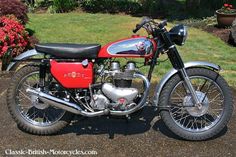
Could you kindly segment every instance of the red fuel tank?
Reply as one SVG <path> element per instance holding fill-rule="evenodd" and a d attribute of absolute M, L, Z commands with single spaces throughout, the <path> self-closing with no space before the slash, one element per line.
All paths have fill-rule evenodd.
<path fill-rule="evenodd" d="M 146 37 L 134 36 L 133 36 L 130 38 L 119 40 L 115 42 L 110 43 L 104 46 L 103 46 L 98 55 L 99 58 L 121 57 L 133 57 L 137 58 L 141 57 L 146 58 L 150 57 L 152 55 L 156 48 L 156 46 L 155 42 L 150 39 Z"/>
<path fill-rule="evenodd" d="M 54 60 L 52 60 L 50 61 L 51 69 L 50 67 L 51 72 L 54 77 L 63 87 L 68 88 L 89 88 L 89 85 L 92 84 L 93 80 L 93 63 L 89 62 L 87 66 L 83 66 L 81 62 L 58 62 Z"/>

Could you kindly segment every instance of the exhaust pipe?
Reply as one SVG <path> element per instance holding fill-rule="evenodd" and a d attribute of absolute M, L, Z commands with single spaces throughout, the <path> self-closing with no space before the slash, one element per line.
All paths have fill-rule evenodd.
<path fill-rule="evenodd" d="M 109 110 L 100 111 L 96 112 L 88 112 L 84 111 L 77 105 L 73 103 L 66 101 L 63 100 L 50 95 L 43 92 L 28 88 L 26 90 L 27 93 L 37 96 L 43 102 L 55 107 L 59 108 L 72 113 L 77 114 L 84 116 L 91 117 L 99 116 L 108 114 L 109 112 Z"/>
<path fill-rule="evenodd" d="M 50 105 L 64 110 L 72 113 L 88 117 L 92 117 L 105 115 L 112 114 L 110 115 L 121 116 L 128 115 L 135 112 L 141 108 L 145 106 L 146 99 L 148 95 L 150 87 L 150 83 L 146 77 L 144 75 L 136 73 L 134 76 L 138 78 L 140 78 L 144 81 L 145 91 L 142 98 L 138 104 L 134 107 L 131 109 L 124 111 L 115 111 L 107 109 L 101 111 L 93 112 L 88 112 L 83 110 L 76 104 L 60 99 L 53 96 L 45 93 L 43 92 L 28 88 L 26 90 L 27 93 L 37 96 L 41 101 Z"/>

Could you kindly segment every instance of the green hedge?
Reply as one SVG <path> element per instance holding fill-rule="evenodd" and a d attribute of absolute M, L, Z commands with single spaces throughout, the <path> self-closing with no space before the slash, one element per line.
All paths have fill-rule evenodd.
<path fill-rule="evenodd" d="M 141 8 L 142 10 L 140 3 L 137 2 L 139 1 L 131 0 L 83 0 L 79 2 L 81 6 L 85 11 L 94 12 L 98 12 L 115 13 L 121 12 L 128 13 L 136 13 L 141 12 Z"/>
<path fill-rule="evenodd" d="M 77 4 L 77 0 L 53 0 L 53 4 L 51 10 L 52 8 L 51 12 L 61 13 L 68 12 L 74 10 L 77 6 L 78 2 Z"/>
<path fill-rule="evenodd" d="M 215 10 L 220 8 L 224 3 L 228 3 L 233 4 L 236 8 L 236 0 L 208 0 L 210 1 L 202 0 L 39 0 L 41 4 L 46 4 L 51 5 L 48 12 L 55 13 L 59 13 L 72 11 L 74 9 L 78 6 L 84 10 L 84 11 L 96 13 L 98 12 L 107 13 L 120 13 L 133 14 L 142 16 L 146 15 L 148 16 L 168 18 L 175 19 L 183 19 L 191 17 L 194 18 L 200 18 L 214 15 Z"/>

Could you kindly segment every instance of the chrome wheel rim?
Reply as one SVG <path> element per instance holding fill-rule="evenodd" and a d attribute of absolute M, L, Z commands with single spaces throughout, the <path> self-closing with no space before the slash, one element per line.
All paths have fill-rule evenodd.
<path fill-rule="evenodd" d="M 180 127 L 185 130 L 192 132 L 199 132 L 208 130 L 216 125 L 222 117 L 224 105 L 224 98 L 223 93 L 221 89 L 216 82 L 208 78 L 201 76 L 191 76 L 190 79 L 193 85 L 197 95 L 200 100 L 203 101 L 201 110 L 192 106 L 193 104 L 191 100 L 191 96 L 184 86 L 184 82 L 182 81 L 177 84 L 174 88 L 171 93 L 169 104 L 170 104 L 170 114 L 174 122 Z"/>
<path fill-rule="evenodd" d="M 61 109 L 58 109 L 42 102 L 38 99 L 38 97 L 30 95 L 26 91 L 27 88 L 33 88 L 37 90 L 38 89 L 39 77 L 39 72 L 32 72 L 22 78 L 18 85 L 16 89 L 16 94 L 15 99 L 17 106 L 17 108 L 21 116 L 28 122 L 34 125 L 45 127 L 45 126 L 49 126 L 56 123 L 57 122 L 62 118 L 65 113 L 65 111 Z"/>

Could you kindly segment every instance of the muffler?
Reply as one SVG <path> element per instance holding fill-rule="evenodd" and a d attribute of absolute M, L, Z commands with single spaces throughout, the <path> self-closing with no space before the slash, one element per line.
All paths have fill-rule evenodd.
<path fill-rule="evenodd" d="M 50 105 L 64 110 L 72 113 L 81 115 L 83 116 L 92 117 L 104 115 L 110 113 L 107 110 L 95 112 L 88 112 L 84 111 L 76 104 L 60 99 L 53 96 L 40 91 L 35 90 L 33 89 L 27 88 L 26 91 L 28 93 L 36 96 L 43 102 Z"/>

